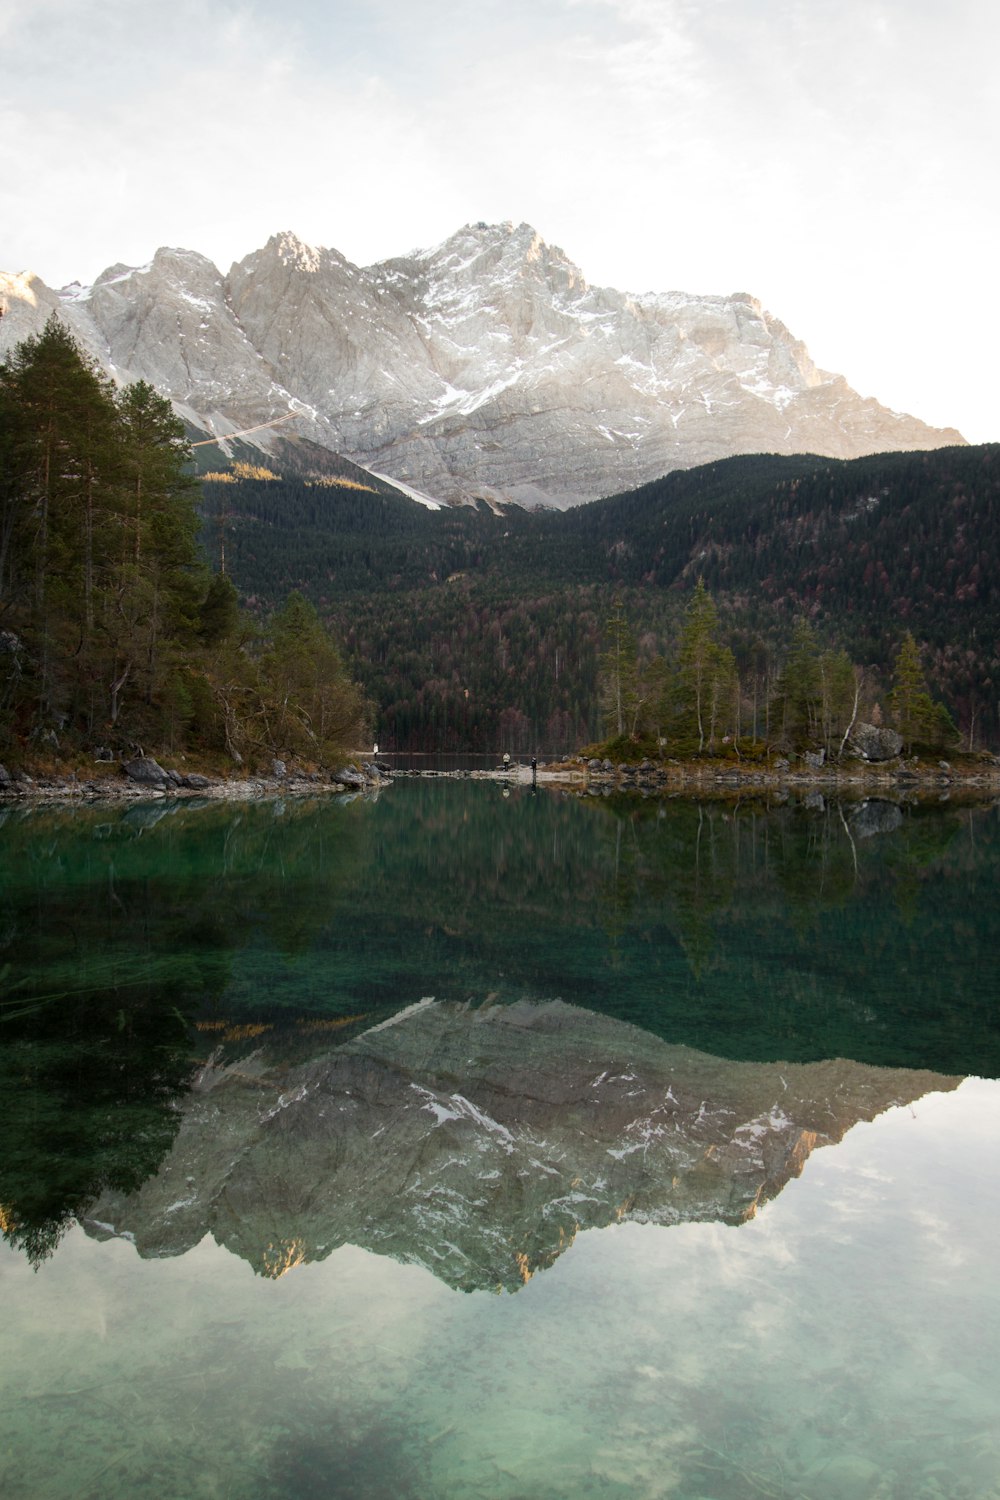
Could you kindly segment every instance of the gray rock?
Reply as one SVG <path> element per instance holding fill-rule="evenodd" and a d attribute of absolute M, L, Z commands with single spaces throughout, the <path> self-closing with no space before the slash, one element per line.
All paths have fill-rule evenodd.
<path fill-rule="evenodd" d="M 825 757 L 825 748 L 821 748 L 816 751 L 806 751 L 803 755 L 803 759 L 807 766 L 813 769 L 820 769 L 824 765 Z"/>
<path fill-rule="evenodd" d="M 10 787 L 13 783 L 13 778 L 4 765 L 0 765 L 0 787 Z"/>
<path fill-rule="evenodd" d="M 207 788 L 213 784 L 210 778 L 200 773 L 187 773 L 182 778 L 182 785 L 187 788 L 196 790 Z"/>
<path fill-rule="evenodd" d="M 183 776 L 179 772 L 173 769 L 167 769 L 165 774 L 170 784 L 176 787 L 180 787 L 184 785 Z"/>
<path fill-rule="evenodd" d="M 895 758 L 900 754 L 903 744 L 902 737 L 892 729 L 867 723 L 857 723 L 852 732 L 850 740 L 851 748 L 864 759 L 870 762 L 884 762 Z"/>
<path fill-rule="evenodd" d="M 122 768 L 125 775 L 136 784 L 153 788 L 165 788 L 169 783 L 168 774 L 152 757 L 140 756 L 124 764 Z"/>
<path fill-rule="evenodd" d="M 280 779 L 284 778 L 287 774 L 287 770 L 286 763 L 279 759 L 272 760 L 272 774 L 275 778 Z"/>
<path fill-rule="evenodd" d="M 330 779 L 331 783 L 351 788 L 359 788 L 365 786 L 365 777 L 358 771 L 350 767 L 343 767 L 331 773 Z"/>

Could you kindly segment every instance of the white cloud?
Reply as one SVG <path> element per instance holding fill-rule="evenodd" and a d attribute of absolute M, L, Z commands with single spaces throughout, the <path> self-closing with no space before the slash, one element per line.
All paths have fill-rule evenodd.
<path fill-rule="evenodd" d="M 590 279 L 631 289 L 750 290 L 805 340 L 820 363 L 840 370 L 865 392 L 931 420 L 963 424 L 974 437 L 999 436 L 983 359 L 995 339 L 991 265 L 1000 217 L 991 193 L 1000 116 L 987 60 L 1000 36 L 999 19 L 972 0 L 944 11 L 912 0 L 775 0 L 750 7 L 738 0 L 483 0 L 473 6 L 414 0 L 218 4 L 183 0 L 168 8 L 148 0 L 0 0 L 6 106 L 0 127 L 0 264 L 37 269 L 47 280 L 90 279 L 111 260 L 146 260 L 159 243 L 188 244 L 226 266 L 284 226 L 363 262 L 437 241 L 471 218 L 528 220 L 578 261 Z"/>

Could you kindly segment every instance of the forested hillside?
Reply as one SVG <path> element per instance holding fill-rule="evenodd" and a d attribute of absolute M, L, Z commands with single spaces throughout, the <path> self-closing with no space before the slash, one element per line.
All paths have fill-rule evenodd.
<path fill-rule="evenodd" d="M 842 460 L 750 455 L 671 475 L 651 485 L 563 513 L 472 507 L 432 512 L 409 502 L 303 478 L 231 477 L 203 485 L 206 547 L 215 559 L 224 545 L 228 572 L 254 609 L 265 609 L 290 588 L 300 588 L 332 624 L 376 709 L 378 738 L 387 747 L 509 749 L 518 753 L 564 751 L 602 733 L 600 667 L 616 599 L 635 638 L 641 663 L 676 657 L 687 604 L 700 576 L 716 602 L 721 639 L 731 648 L 741 682 L 752 685 L 755 712 L 777 691 L 798 620 L 810 622 L 820 648 L 841 649 L 863 670 L 870 705 L 889 694 L 892 666 L 908 631 L 915 638 L 930 687 L 951 709 L 966 744 L 998 742 L 1000 591 L 997 564 L 1000 511 L 1000 445 Z"/>

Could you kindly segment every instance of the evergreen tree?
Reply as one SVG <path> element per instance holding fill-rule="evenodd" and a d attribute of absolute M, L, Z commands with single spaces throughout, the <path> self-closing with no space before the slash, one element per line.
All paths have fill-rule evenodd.
<path fill-rule="evenodd" d="M 144 381 L 126 388 L 118 398 L 119 434 L 119 543 L 111 559 L 103 627 L 103 658 L 110 722 L 117 724 L 125 683 L 146 710 L 165 692 L 176 699 L 179 667 L 196 636 L 199 606 L 206 591 L 207 577 L 198 549 L 199 522 L 193 505 L 196 487 L 187 470 L 190 454 L 184 439 L 184 430 L 169 404 Z"/>
<path fill-rule="evenodd" d="M 248 628 L 224 641 L 209 673 L 219 729 L 225 749 L 238 762 L 295 756 L 328 764 L 359 744 L 365 734 L 363 698 L 345 670 L 340 653 L 312 605 L 294 590 L 284 605 L 259 632 Z"/>
<path fill-rule="evenodd" d="M 791 747 L 815 742 L 820 738 L 820 722 L 822 702 L 820 651 L 811 623 L 804 619 L 798 619 L 793 628 L 792 639 L 778 683 L 776 705 L 783 738 Z"/>
<path fill-rule="evenodd" d="M 199 610 L 198 633 L 202 641 L 208 645 L 217 645 L 231 636 L 237 628 L 239 620 L 239 599 L 235 586 L 230 578 L 221 573 L 214 573 Z"/>
<path fill-rule="evenodd" d="M 107 546 L 114 500 L 114 449 L 117 419 L 111 385 L 90 367 L 70 333 L 52 316 L 41 333 L 14 348 L 0 369 L 0 405 L 5 423 L 3 513 L 0 523 L 0 585 L 5 612 L 15 620 L 33 669 L 24 687 L 33 694 L 36 716 L 41 722 L 63 724 L 77 711 L 88 680 L 87 648 L 93 625 L 98 588 L 97 561 Z"/>
<path fill-rule="evenodd" d="M 905 751 L 919 747 L 939 751 L 958 739 L 958 733 L 944 705 L 935 702 L 929 693 L 920 660 L 919 650 L 911 632 L 906 632 L 894 663 L 894 684 L 889 700 L 891 711 L 898 731 L 903 738 Z"/>
<path fill-rule="evenodd" d="M 727 730 L 731 704 L 731 693 L 736 674 L 733 653 L 718 641 L 718 618 L 716 606 L 700 576 L 685 615 L 678 648 L 674 690 L 676 726 L 682 736 L 696 739 L 699 754 L 707 747 L 714 750 L 716 735 Z"/>

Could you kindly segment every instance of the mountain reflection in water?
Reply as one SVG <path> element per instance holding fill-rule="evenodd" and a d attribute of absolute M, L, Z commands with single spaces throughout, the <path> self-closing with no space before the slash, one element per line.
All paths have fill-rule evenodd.
<path fill-rule="evenodd" d="M 1000 1073 L 993 967 L 1000 936 L 995 890 L 1000 852 L 995 809 L 807 800 L 776 805 L 580 799 L 522 789 L 505 801 L 494 785 L 396 783 L 377 803 L 317 799 L 2 809 L 0 813 L 0 960 L 5 978 L 0 1055 L 7 1146 L 0 1168 L 4 1234 L 38 1263 L 77 1216 L 114 1224 L 136 1209 L 138 1241 L 173 1249 L 209 1228 L 259 1267 L 297 1243 L 313 1259 L 347 1237 L 435 1267 L 454 1285 L 508 1284 L 550 1260 L 580 1223 L 742 1216 L 789 1177 L 816 1140 L 837 1139 L 851 1122 L 969 1072 Z M 338 1177 L 337 1210 L 300 1182 L 291 1223 L 228 1222 L 214 1200 L 259 1172 L 261 1212 L 272 1196 L 265 1183 L 302 1176 L 281 1166 L 279 1145 L 295 1137 L 319 1183 Z M 184 1169 L 198 1187 L 156 1207 L 164 1173 L 200 1139 L 205 1159 Z M 430 991 L 438 1002 L 391 1027 L 384 1024 Z M 218 1114 L 237 1138 L 214 1142 L 204 1122 Z M 183 1101 L 195 1064 L 223 1047 Z M 431 1164 L 455 1136 L 457 1155 L 449 1168 Z M 273 1124 L 257 1122 L 254 1099 L 278 1110 Z M 302 1099 L 278 1109 L 288 1076 Z M 333 1170 L 321 1158 L 335 1116 Z M 364 1130 L 376 1143 L 363 1166 Z M 494 1179 L 471 1170 L 488 1158 Z"/>
<path fill-rule="evenodd" d="M 996 979 L 1000 826 L 995 807 L 789 800 L 783 805 L 602 800 L 458 783 L 394 784 L 377 800 L 0 809 L 0 1294 L 1 1485 L 11 1500 L 184 1496 L 184 1500 L 439 1496 L 444 1500 L 702 1500 L 995 1500 L 1000 1471 L 997 1278 L 1000 1033 Z"/>
<path fill-rule="evenodd" d="M 562 1254 L 579 1230 L 628 1221 L 666 1225 L 689 1221 L 742 1222 L 800 1172 L 813 1148 L 838 1141 L 853 1124 L 931 1091 L 952 1090 L 961 1080 L 923 1071 L 877 1069 L 841 1060 L 806 1064 L 740 1063 L 667 1044 L 637 1028 L 563 1004 L 459 1005 L 428 1000 L 336 1049 L 290 1068 L 280 1047 L 268 1046 L 235 1064 L 202 1068 L 184 1105 L 180 1130 L 159 1172 L 131 1196 L 106 1192 L 90 1208 L 83 1224 L 93 1236 L 126 1235 L 144 1257 L 183 1254 L 208 1233 L 264 1275 L 276 1276 L 295 1264 L 323 1259 L 345 1242 L 423 1266 L 456 1289 L 515 1289 Z"/>

